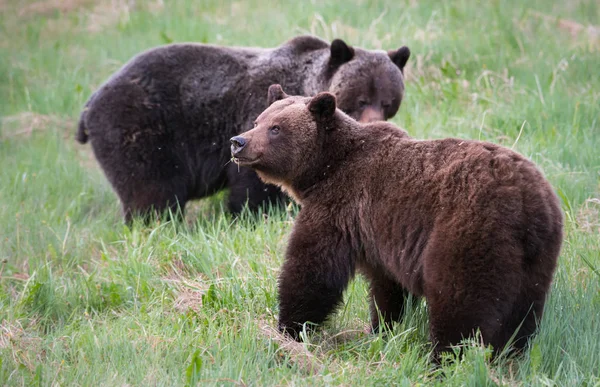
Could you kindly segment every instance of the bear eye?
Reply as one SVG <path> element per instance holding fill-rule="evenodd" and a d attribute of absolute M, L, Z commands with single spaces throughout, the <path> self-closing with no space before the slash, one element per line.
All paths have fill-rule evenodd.
<path fill-rule="evenodd" d="M 360 100 L 358 101 L 359 107 L 361 107 L 362 108 L 368 105 L 368 101 L 364 100 Z"/>
<path fill-rule="evenodd" d="M 391 107 L 391 103 L 386 101 L 384 101 L 383 103 L 382 101 L 382 106 L 383 108 L 387 108 Z"/>
<path fill-rule="evenodd" d="M 271 134 L 276 135 L 279 133 L 280 129 L 280 127 L 276 125 L 274 126 L 273 126 L 269 129 Z"/>

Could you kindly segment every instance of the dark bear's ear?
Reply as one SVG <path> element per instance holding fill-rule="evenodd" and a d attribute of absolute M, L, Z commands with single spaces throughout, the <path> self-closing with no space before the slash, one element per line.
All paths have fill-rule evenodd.
<path fill-rule="evenodd" d="M 329 66 L 333 68 L 333 67 L 337 67 L 351 60 L 354 56 L 354 49 L 346 44 L 342 39 L 336 39 L 331 42 L 330 53 Z"/>
<path fill-rule="evenodd" d="M 388 51 L 388 54 L 393 63 L 397 65 L 398 69 L 399 68 L 402 72 L 410 56 L 410 51 L 408 47 L 404 46 L 397 50 Z"/>
<path fill-rule="evenodd" d="M 336 109 L 336 99 L 334 95 L 330 93 L 326 92 L 321 92 L 311 99 L 308 104 L 308 109 L 318 121 L 322 121 L 327 119 L 333 117 Z"/>
<path fill-rule="evenodd" d="M 268 92 L 268 101 L 267 101 L 269 106 L 276 101 L 287 98 L 288 96 L 283 90 L 280 84 L 273 84 L 269 87 Z"/>

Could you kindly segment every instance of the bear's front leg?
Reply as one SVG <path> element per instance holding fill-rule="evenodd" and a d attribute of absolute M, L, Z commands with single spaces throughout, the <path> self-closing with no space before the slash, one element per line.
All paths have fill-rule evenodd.
<path fill-rule="evenodd" d="M 341 234 L 330 225 L 320 224 L 301 212 L 298 217 L 288 245 L 285 260 L 279 280 L 279 329 L 298 340 L 305 323 L 321 324 L 329 316 L 342 301 L 344 291 L 355 270 L 353 258 L 349 247 Z"/>

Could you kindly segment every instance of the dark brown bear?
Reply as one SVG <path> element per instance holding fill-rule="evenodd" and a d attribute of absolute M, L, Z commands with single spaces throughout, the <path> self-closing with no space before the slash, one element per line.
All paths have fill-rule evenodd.
<path fill-rule="evenodd" d="M 313 98 L 287 97 L 277 84 L 269 88 L 269 101 L 278 100 L 259 116 L 254 129 L 231 139 L 233 156 L 238 164 L 253 168 L 265 182 L 279 185 L 301 205 L 289 242 L 279 284 L 279 326 L 297 339 L 304 322 L 322 323 L 340 303 L 346 286 L 357 270 L 370 281 L 372 328 L 402 319 L 404 300 L 408 293 L 426 298 L 430 321 L 430 334 L 435 357 L 479 329 L 486 344 L 491 344 L 496 352 L 501 351 L 517 329 L 514 346 L 523 349 L 541 317 L 562 242 L 562 215 L 558 199 L 550 185 L 533 163 L 509 149 L 485 142 L 450 139 L 426 141 L 413 139 L 394 125 L 384 122 L 360 124 L 336 108 L 336 97 L 325 92 Z M 377 308 L 383 316 L 383 322 L 378 319 Z"/>
<path fill-rule="evenodd" d="M 115 74 L 90 98 L 81 116 L 77 138 L 82 144 L 90 140 L 96 157 L 121 201 L 126 220 L 130 221 L 134 213 L 147 213 L 150 208 L 157 210 L 183 208 L 188 200 L 208 196 L 224 188 L 230 188 L 229 209 L 236 214 L 247 201 L 252 210 L 264 202 L 277 200 L 282 194 L 276 187 L 264 185 L 252 170 L 229 164 L 229 138 L 251 128 L 252 122 L 267 106 L 263 96 L 270 84 L 279 83 L 297 95 L 314 95 L 321 91 L 330 91 L 340 99 L 340 108 L 353 117 L 364 121 L 389 119 L 398 111 L 404 92 L 403 69 L 410 55 L 408 48 L 404 47 L 394 51 L 369 51 L 348 46 L 341 40 L 334 40 L 331 45 L 315 37 L 299 36 L 274 49 L 225 47 L 197 44 L 176 44 L 155 48 L 134 58 Z"/>

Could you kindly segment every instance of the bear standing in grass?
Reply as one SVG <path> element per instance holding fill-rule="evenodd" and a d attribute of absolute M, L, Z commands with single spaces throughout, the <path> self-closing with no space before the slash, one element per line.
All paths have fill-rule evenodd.
<path fill-rule="evenodd" d="M 278 188 L 263 184 L 252 170 L 229 164 L 228 138 L 251 128 L 252 122 L 266 107 L 266 100 L 262 97 L 272 83 L 279 83 L 297 95 L 314 95 L 322 91 L 330 91 L 337 96 L 343 111 L 362 121 L 385 120 L 396 115 L 404 95 L 404 79 L 402 71 L 410 55 L 409 49 L 405 47 L 391 51 L 371 51 L 350 47 L 341 40 L 335 40 L 330 44 L 312 36 L 299 36 L 274 49 L 222 47 L 198 44 L 176 44 L 155 48 L 135 57 L 107 81 L 88 101 L 80 120 L 77 140 L 82 143 L 90 141 L 96 158 L 121 201 L 127 222 L 137 213 L 146 214 L 152 209 L 157 211 L 183 209 L 187 201 L 210 195 L 224 188 L 230 188 L 229 209 L 237 214 L 246 203 L 253 210 L 265 202 L 277 201 L 282 196 Z"/>
<path fill-rule="evenodd" d="M 376 329 L 402 318 L 404 301 L 408 293 L 426 298 L 430 321 L 430 334 L 435 357 L 479 329 L 486 344 L 491 344 L 496 352 L 501 351 L 516 331 L 514 346 L 522 349 L 536 329 L 552 279 L 562 241 L 562 215 L 558 199 L 550 185 L 533 163 L 511 150 L 491 143 L 453 139 L 425 141 L 413 139 L 394 125 L 383 122 L 360 124 L 336 108 L 336 98 L 330 93 L 321 93 L 313 98 L 286 96 L 278 84 L 269 88 L 269 102 L 276 101 L 257 118 L 255 128 L 232 139 L 231 151 L 237 163 L 255 169 L 263 181 L 280 186 L 301 205 L 289 242 L 279 284 L 279 327 L 297 339 L 305 322 L 322 323 L 341 302 L 344 290 L 358 269 L 370 282 L 372 328 Z"/>

